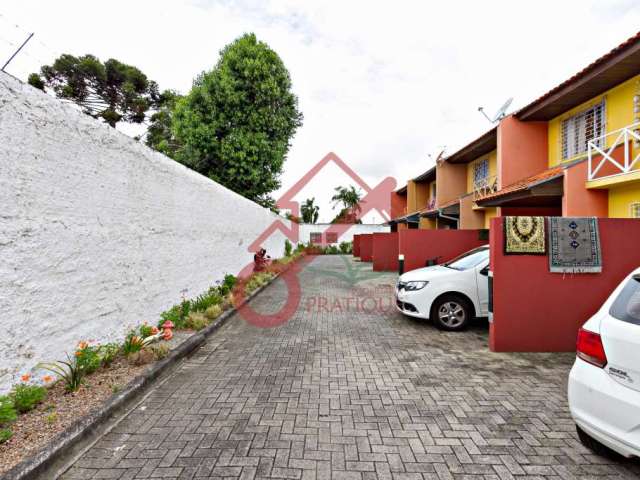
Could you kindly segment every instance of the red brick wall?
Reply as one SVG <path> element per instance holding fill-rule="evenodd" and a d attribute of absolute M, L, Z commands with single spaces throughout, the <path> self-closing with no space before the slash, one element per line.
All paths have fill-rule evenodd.
<path fill-rule="evenodd" d="M 595 313 L 617 285 L 630 271 L 640 266 L 640 250 L 637 243 L 640 238 L 640 219 L 598 219 L 603 261 L 603 272 L 596 274 L 569 274 L 549 273 L 548 255 L 518 255 L 504 256 L 503 251 L 503 218 L 499 217 L 491 220 L 491 267 L 494 277 L 493 321 L 490 328 L 490 348 L 494 351 L 531 351 L 535 352 L 574 351 L 578 328 Z"/>
<path fill-rule="evenodd" d="M 395 231 L 390 233 L 374 233 L 372 246 L 373 268 L 374 271 L 398 271 L 398 250 L 399 252 L 398 238 L 399 234 Z"/>

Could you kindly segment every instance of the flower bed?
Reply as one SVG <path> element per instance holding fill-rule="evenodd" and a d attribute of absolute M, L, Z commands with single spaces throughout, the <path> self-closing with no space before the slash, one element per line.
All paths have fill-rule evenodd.
<path fill-rule="evenodd" d="M 287 268 L 290 264 L 304 255 L 304 248 L 297 248 L 286 257 L 274 261 L 264 271 L 252 273 L 239 280 L 228 274 L 223 281 L 194 299 L 185 299 L 162 314 L 157 325 L 143 324 L 129 331 L 121 344 L 110 343 L 101 345 L 94 342 L 83 341 L 78 344 L 73 355 L 62 361 L 39 365 L 37 377 L 30 373 L 22 376 L 9 395 L 0 396 L 0 476 L 50 443 L 53 438 L 70 428 L 78 419 L 95 411 L 129 385 L 132 380 L 152 370 L 153 365 L 164 358 L 199 331 L 209 326 L 227 310 L 237 307 L 251 294 L 271 281 Z"/>

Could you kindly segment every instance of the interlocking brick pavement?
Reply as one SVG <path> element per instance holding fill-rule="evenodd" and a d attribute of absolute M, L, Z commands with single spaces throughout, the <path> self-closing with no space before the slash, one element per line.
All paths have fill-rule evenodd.
<path fill-rule="evenodd" d="M 205 479 L 388 480 L 627 479 L 640 478 L 640 463 L 593 455 L 579 444 L 566 404 L 566 378 L 574 357 L 569 354 L 496 354 L 488 351 L 486 323 L 463 333 L 440 332 L 428 323 L 406 318 L 391 309 L 382 314 L 366 305 L 365 311 L 354 311 L 357 302 L 340 299 L 370 296 L 381 299 L 389 307 L 395 274 L 370 274 L 370 264 L 359 264 L 346 257 L 320 256 L 300 275 L 304 295 L 296 315 L 285 326 L 260 330 L 235 317 L 165 381 L 159 381 L 147 399 L 94 444 L 61 478 L 68 479 Z M 267 314 L 278 310 L 287 292 L 280 280 L 261 293 L 252 304 Z M 326 298 L 322 308 L 310 308 L 320 298 Z"/>

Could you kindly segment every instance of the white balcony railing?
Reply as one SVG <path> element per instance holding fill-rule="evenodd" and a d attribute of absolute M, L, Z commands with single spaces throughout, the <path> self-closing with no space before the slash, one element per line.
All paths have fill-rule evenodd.
<path fill-rule="evenodd" d="M 640 148 L 634 158 L 633 156 L 633 143 L 640 144 L 640 122 L 606 134 L 600 137 L 595 138 L 588 142 L 588 180 L 606 178 L 623 174 L 630 173 L 636 164 L 640 159 Z M 598 176 L 599 171 L 608 163 L 613 164 L 616 172 Z M 613 157 L 613 152 L 623 144 L 623 152 L 624 158 L 622 163 Z"/>
<path fill-rule="evenodd" d="M 496 192 L 498 188 L 497 187 L 497 175 L 492 175 L 478 180 L 474 182 L 474 200 L 480 199 L 485 196 Z"/>

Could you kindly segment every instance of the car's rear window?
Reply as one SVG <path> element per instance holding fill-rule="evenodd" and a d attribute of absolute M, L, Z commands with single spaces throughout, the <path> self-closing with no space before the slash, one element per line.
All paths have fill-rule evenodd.
<path fill-rule="evenodd" d="M 636 275 L 629 280 L 612 305 L 609 312 L 611 316 L 620 320 L 634 324 L 640 325 L 640 275 Z"/>

